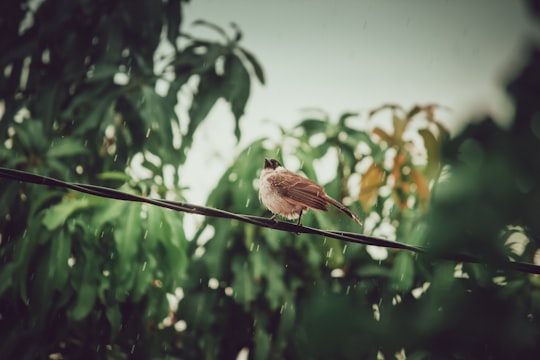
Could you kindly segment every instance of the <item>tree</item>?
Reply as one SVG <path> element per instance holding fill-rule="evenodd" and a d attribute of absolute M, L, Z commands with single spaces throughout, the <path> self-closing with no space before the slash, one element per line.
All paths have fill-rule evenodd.
<path fill-rule="evenodd" d="M 535 96 L 540 91 L 540 53 L 534 49 L 524 70 L 507 86 L 517 108 L 513 126 L 503 130 L 488 117 L 472 124 L 451 140 L 435 114 L 445 110 L 434 105 L 416 106 L 407 111 L 396 105 L 385 105 L 370 114 L 391 113 L 394 131 L 388 132 L 374 124 L 366 130 L 358 130 L 356 114 L 345 113 L 335 123 L 323 113 L 306 119 L 290 132 L 284 133 L 282 143 L 269 145 L 265 138 L 252 143 L 226 172 L 209 198 L 209 205 L 234 212 L 264 215 L 250 179 L 255 178 L 265 156 L 289 159 L 289 153 L 302 160 L 301 170 L 312 179 L 318 179 L 313 163 L 330 158 L 336 177 L 324 186 L 330 195 L 350 203 L 351 208 L 365 219 L 364 233 L 376 234 L 390 227 L 395 232 L 385 233 L 400 242 L 428 247 L 428 255 L 416 255 L 403 251 L 374 251 L 368 247 L 312 236 L 288 234 L 208 217 L 188 252 L 191 258 L 183 286 L 185 297 L 180 301 L 177 317 L 186 321 L 187 329 L 180 337 L 184 343 L 184 356 L 191 358 L 232 358 L 245 347 L 254 359 L 281 358 L 392 358 L 398 356 L 416 359 L 435 358 L 535 358 L 538 353 L 540 290 L 537 275 L 518 273 L 503 266 L 507 258 L 538 264 L 538 216 L 540 212 L 540 165 L 535 155 L 540 145 L 535 123 L 540 109 Z M 313 212 L 302 217 L 306 226 L 357 232 L 356 224 L 337 213 Z M 484 264 L 458 263 L 437 259 L 442 255 L 456 252 L 480 257 Z M 361 188 L 357 198 L 353 198 L 348 190 L 353 185 Z M 419 166 L 414 156 L 425 148 L 424 160 Z M 420 149 L 413 137 L 423 140 Z"/>
<path fill-rule="evenodd" d="M 302 219 L 306 226 L 383 235 L 404 243 L 427 247 L 431 252 L 422 255 L 345 243 L 336 240 L 281 232 L 208 216 L 192 241 L 186 241 L 181 215 L 156 207 L 109 200 L 5 180 L 1 180 L 0 307 L 0 352 L 8 357 L 97 358 L 234 358 L 243 350 L 253 359 L 292 358 L 533 358 L 539 351 L 540 284 L 537 277 L 504 268 L 506 259 L 538 263 L 540 173 L 538 125 L 540 82 L 540 51 L 532 49 L 525 66 L 507 86 L 516 109 L 512 126 L 501 130 L 490 118 L 480 119 L 451 139 L 436 115 L 445 108 L 431 104 L 406 109 L 387 103 L 365 117 L 349 113 L 332 120 L 322 111 L 312 113 L 274 144 L 260 138 L 244 150 L 222 177 L 207 201 L 211 206 L 233 212 L 268 215 L 258 202 L 254 183 L 265 156 L 272 156 L 317 181 L 317 163 L 325 162 L 336 174 L 324 187 L 330 195 L 346 203 L 365 220 L 363 228 L 336 212 L 310 212 Z M 239 45 L 241 34 L 233 25 L 232 34 L 201 20 L 194 25 L 212 27 L 220 41 L 208 41 L 180 35 L 182 1 L 97 2 L 46 0 L 36 9 L 24 1 L 22 9 L 13 4 L 2 4 L 2 43 L 0 87 L 4 110 L 0 123 L 0 165 L 77 182 L 96 184 L 146 196 L 183 199 L 175 169 L 185 163 L 194 133 L 218 98 L 228 101 L 238 126 L 254 78 L 264 82 L 263 72 L 255 57 Z M 483 264 L 457 263 L 439 259 L 452 251 L 481 257 Z M 193 98 L 188 104 L 178 104 L 178 91 L 187 91 Z M 379 126 L 376 118 L 391 115 L 391 130 Z M 141 178 L 132 169 L 138 159 L 148 174 Z M 187 107 L 187 118 L 177 118 L 176 105 Z M 157 45 L 166 43 L 169 50 L 156 58 Z M 176 291 L 177 309 L 166 300 Z M 295 167 L 290 154 L 304 162 Z M 174 185 L 166 183 L 171 172 Z"/>
<path fill-rule="evenodd" d="M 269 145 L 265 139 L 251 143 L 226 172 L 209 198 L 210 205 L 231 211 L 264 214 L 256 200 L 256 190 L 249 179 L 255 178 L 265 156 L 288 159 L 289 153 L 302 160 L 300 170 L 313 179 L 318 179 L 313 163 L 331 160 L 336 177 L 324 186 L 330 195 L 348 202 L 365 220 L 364 232 L 373 233 L 392 224 L 396 241 L 429 247 L 428 255 L 415 255 L 401 251 L 375 252 L 361 245 L 348 245 L 329 239 L 282 233 L 249 225 L 208 218 L 188 251 L 192 257 L 183 286 L 185 297 L 180 301 L 177 317 L 186 321 L 187 329 L 181 336 L 185 356 L 191 358 L 231 358 L 246 348 L 253 359 L 282 358 L 408 358 L 417 359 L 536 358 L 539 352 L 540 283 L 537 276 L 510 270 L 503 265 L 507 259 L 539 264 L 538 222 L 540 198 L 540 174 L 538 125 L 540 82 L 540 52 L 532 47 L 526 65 L 507 86 L 516 109 L 512 125 L 502 130 L 489 116 L 473 122 L 451 140 L 436 120 L 437 105 L 419 106 L 407 111 L 395 105 L 386 105 L 372 112 L 391 111 L 393 124 L 392 134 L 378 127 L 354 126 L 355 114 L 343 114 L 335 123 L 323 114 L 305 119 L 292 132 L 284 132 L 282 143 Z M 349 219 L 332 213 L 309 213 L 303 219 L 305 225 L 347 231 L 359 231 Z M 419 148 L 406 140 L 415 133 L 405 128 L 423 114 L 423 124 L 416 133 L 427 154 L 421 167 L 411 160 Z M 481 257 L 482 264 L 439 260 L 440 256 L 457 252 Z M 362 188 L 356 199 L 347 190 L 354 186 Z"/>
<path fill-rule="evenodd" d="M 130 193 L 182 199 L 176 168 L 184 164 L 195 131 L 218 99 L 222 98 L 229 103 L 236 122 L 236 137 L 240 136 L 238 125 L 254 79 L 264 82 L 262 69 L 253 55 L 240 45 L 241 32 L 233 26 L 233 38 L 217 26 L 201 21 L 194 25 L 211 27 L 221 39 L 214 41 L 202 40 L 180 33 L 183 1 L 78 1 L 46 0 L 41 2 L 28 1 L 6 2 L 0 5 L 1 56 L 0 95 L 3 115 L 0 124 L 0 166 L 56 177 L 66 180 L 118 188 Z M 154 357 L 176 351 L 160 324 L 171 310 L 165 294 L 175 292 L 187 263 L 186 242 L 181 215 L 158 208 L 95 198 L 61 190 L 1 180 L 0 310 L 2 314 L 0 352 L 5 356 L 17 358 L 45 358 L 49 355 L 78 358 L 90 354 L 101 357 L 117 358 L 135 354 L 140 358 Z M 178 103 L 179 90 L 191 95 L 191 102 Z M 188 118 L 178 118 L 177 105 L 188 111 Z M 146 171 L 141 177 L 133 170 L 137 164 Z M 187 131 L 180 133 L 180 124 L 186 124 Z M 172 184 L 165 184 L 168 174 L 173 178 Z"/>

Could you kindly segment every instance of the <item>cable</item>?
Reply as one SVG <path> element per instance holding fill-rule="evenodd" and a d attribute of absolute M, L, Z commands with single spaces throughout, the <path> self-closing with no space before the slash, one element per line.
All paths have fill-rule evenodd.
<path fill-rule="evenodd" d="M 45 186 L 61 187 L 95 196 L 123 201 L 128 201 L 144 203 L 187 213 L 213 217 L 233 219 L 243 222 L 276 230 L 298 234 L 302 233 L 323 236 L 347 242 L 409 251 L 430 256 L 434 258 L 451 261 L 483 264 L 520 271 L 525 273 L 540 274 L 540 266 L 524 262 L 502 261 L 495 263 L 489 263 L 477 257 L 459 253 L 433 253 L 429 248 L 401 243 L 381 238 L 348 232 L 324 230 L 285 222 L 277 222 L 271 219 L 256 216 L 232 213 L 223 210 L 186 203 L 173 201 L 149 198 L 131 194 L 108 188 L 94 185 L 71 183 L 49 177 L 18 170 L 4 168 L 0 167 L 0 177 L 15 181 L 20 181 Z"/>

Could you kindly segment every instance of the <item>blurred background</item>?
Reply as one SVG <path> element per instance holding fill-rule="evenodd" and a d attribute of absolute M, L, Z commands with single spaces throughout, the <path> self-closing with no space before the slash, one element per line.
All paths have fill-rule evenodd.
<path fill-rule="evenodd" d="M 536 359 L 540 350 L 540 206 L 540 52 L 538 44 L 539 1 L 349 1 L 288 1 L 270 2 L 183 0 L 23 0 L 0 3 L 0 290 L 0 355 L 20 359 L 489 359 Z M 336 211 L 306 213 L 302 219 L 305 226 L 390 240 L 418 251 L 345 242 L 332 238 L 296 233 L 213 216 L 189 215 L 157 206 L 114 199 L 108 188 L 143 197 L 199 204 L 238 214 L 270 217 L 258 200 L 258 179 L 265 156 L 271 158 L 323 185 L 327 193 L 345 204 L 364 221 L 360 226 Z M 56 178 L 69 183 L 97 185 L 102 197 L 28 181 L 29 174 Z"/>
<path fill-rule="evenodd" d="M 220 25 L 226 30 L 231 22 L 238 24 L 244 33 L 243 44 L 254 52 L 263 63 L 268 80 L 264 86 L 254 85 L 241 126 L 243 136 L 242 145 L 262 136 L 280 137 L 275 123 L 289 129 L 304 116 L 303 110 L 313 108 L 321 109 L 334 117 L 345 111 L 359 112 L 363 117 L 372 109 L 386 103 L 396 103 L 406 107 L 421 103 L 438 103 L 452 110 L 439 115 L 451 132 L 457 130 L 475 114 L 491 113 L 499 123 L 508 125 L 513 108 L 505 93 L 503 84 L 522 60 L 527 40 L 539 37 L 539 32 L 523 1 L 477 1 L 473 2 L 425 1 L 350 1 L 318 2 L 281 0 L 269 3 L 234 0 L 225 2 L 216 0 L 201 0 L 189 3 L 185 8 L 185 31 L 203 37 L 216 38 L 211 30 L 189 25 L 193 20 L 204 19 Z M 217 104 L 202 127 L 194 144 L 199 157 L 188 160 L 190 171 L 185 174 L 185 183 L 190 185 L 189 196 L 197 203 L 204 202 L 207 193 L 215 184 L 217 177 L 232 161 L 235 144 L 234 138 L 222 135 L 232 133 L 233 121 L 226 103 L 222 101 Z M 362 127 L 366 121 L 358 121 L 356 125 Z"/>

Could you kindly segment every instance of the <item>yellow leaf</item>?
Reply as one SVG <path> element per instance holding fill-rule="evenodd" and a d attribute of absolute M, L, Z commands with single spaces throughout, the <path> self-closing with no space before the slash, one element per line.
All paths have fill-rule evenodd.
<path fill-rule="evenodd" d="M 378 127 L 374 129 L 373 128 L 373 133 L 379 137 L 384 141 L 385 141 L 389 144 L 392 145 L 394 144 L 394 140 L 392 136 L 382 129 Z"/>
<path fill-rule="evenodd" d="M 396 145 L 400 145 L 403 141 L 403 135 L 405 131 L 407 124 L 407 120 L 400 117 L 395 114 L 394 113 L 393 119 L 394 135 L 393 137 L 396 144 Z"/>
<path fill-rule="evenodd" d="M 413 169 L 410 175 L 412 181 L 416 186 L 416 193 L 420 208 L 425 209 L 429 202 L 430 198 L 430 191 L 429 186 L 427 181 L 421 174 L 421 173 Z"/>
<path fill-rule="evenodd" d="M 381 166 L 377 164 L 373 163 L 362 177 L 360 187 L 359 201 L 363 208 L 364 212 L 368 212 L 375 203 L 377 198 L 377 194 L 380 187 L 384 184 L 385 178 L 385 173 Z"/>

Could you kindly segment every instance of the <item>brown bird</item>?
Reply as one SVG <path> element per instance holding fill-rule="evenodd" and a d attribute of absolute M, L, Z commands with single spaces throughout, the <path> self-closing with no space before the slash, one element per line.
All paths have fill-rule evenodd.
<path fill-rule="evenodd" d="M 302 176 L 285 169 L 276 159 L 265 159 L 264 166 L 260 176 L 259 193 L 259 200 L 274 214 L 271 219 L 275 219 L 279 215 L 290 220 L 294 219 L 298 219 L 298 225 L 300 225 L 302 214 L 309 208 L 317 210 L 327 211 L 327 205 L 331 204 L 350 217 L 357 223 L 361 224 L 360 220 L 357 216 L 341 203 L 327 195 L 323 188 L 314 182 Z"/>

